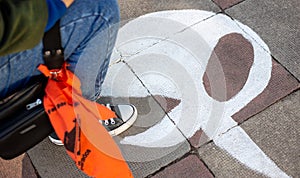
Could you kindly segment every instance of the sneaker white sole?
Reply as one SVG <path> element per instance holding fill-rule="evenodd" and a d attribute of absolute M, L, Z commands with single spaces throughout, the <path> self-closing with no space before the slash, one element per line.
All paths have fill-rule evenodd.
<path fill-rule="evenodd" d="M 128 120 L 122 125 L 116 129 L 109 132 L 110 135 L 112 136 L 116 136 L 122 133 L 131 127 L 136 120 L 137 118 L 137 110 L 135 106 L 133 105 L 129 105 L 132 107 L 133 107 L 134 112 L 133 113 L 129 120 Z"/>
<path fill-rule="evenodd" d="M 112 136 L 116 136 L 122 133 L 131 127 L 136 120 L 137 118 L 137 110 L 135 106 L 133 105 L 129 105 L 133 108 L 133 112 L 134 111 L 129 120 L 128 120 L 122 125 L 116 129 L 112 131 L 111 131 L 108 133 Z M 49 140 L 56 145 L 61 146 L 63 146 L 64 145 L 62 141 L 61 140 L 53 139 L 52 137 L 48 136 Z"/>
<path fill-rule="evenodd" d="M 64 145 L 62 141 L 61 140 L 53 139 L 52 137 L 48 136 L 49 140 L 56 145 L 61 146 L 63 146 Z"/>

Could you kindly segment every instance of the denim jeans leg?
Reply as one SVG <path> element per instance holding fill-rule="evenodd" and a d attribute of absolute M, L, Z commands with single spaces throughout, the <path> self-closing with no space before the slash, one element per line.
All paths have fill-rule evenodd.
<path fill-rule="evenodd" d="M 101 87 L 107 71 L 110 57 L 116 38 L 119 26 L 119 12 L 118 5 L 116 0 L 80 0 L 73 3 L 61 20 L 61 28 L 62 44 L 65 50 L 65 59 L 70 64 L 69 69 L 75 73 L 79 78 L 82 84 L 83 95 L 90 99 L 94 99 L 99 95 Z M 42 54 L 42 45 L 41 43 L 35 47 L 35 48 L 6 56 L 0 57 L 0 92 L 0 99 L 17 88 L 24 87 L 31 77 L 41 73 L 36 69 L 39 64 L 43 63 Z"/>
<path fill-rule="evenodd" d="M 65 44 L 65 54 L 67 58 L 67 62 L 70 64 L 70 69 L 80 78 L 82 86 L 82 91 L 84 96 L 90 99 L 95 99 L 100 94 L 100 90 L 108 68 L 109 61 L 116 39 L 119 26 L 119 10 L 117 1 L 113 0 L 98 0 L 96 1 L 84 0 L 75 1 L 61 21 L 61 30 L 63 38 L 63 44 Z"/>
<path fill-rule="evenodd" d="M 8 95 L 13 93 L 16 90 L 18 90 L 24 87 L 28 82 L 31 77 L 35 75 L 40 74 L 37 70 L 36 68 L 37 68 L 39 64 L 43 63 L 42 54 L 41 49 L 42 51 L 42 45 L 40 42 L 35 48 L 12 54 L 0 57 L 0 99 L 1 99 Z"/>

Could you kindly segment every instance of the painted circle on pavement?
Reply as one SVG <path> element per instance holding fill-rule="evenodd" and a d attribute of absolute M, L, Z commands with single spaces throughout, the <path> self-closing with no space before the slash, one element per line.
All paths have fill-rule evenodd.
<path fill-rule="evenodd" d="M 147 14 L 131 21 L 123 26 L 120 30 L 116 45 L 115 58 L 121 57 L 123 66 L 111 65 L 102 95 L 118 98 L 134 98 L 142 100 L 146 97 L 150 104 L 150 98 L 159 98 L 150 107 L 149 112 L 144 115 L 139 115 L 139 120 L 133 125 L 139 128 L 144 128 L 140 132 L 117 138 L 128 161 L 139 162 L 151 161 L 162 158 L 176 150 L 197 132 L 201 129 L 218 146 L 251 169 L 259 172 L 265 175 L 287 177 L 276 165 L 251 139 L 238 125 L 231 116 L 243 108 L 266 88 L 271 77 L 272 63 L 270 52 L 268 47 L 254 31 L 245 25 L 223 14 L 216 14 L 212 12 L 197 10 L 182 10 L 178 11 L 164 11 Z M 154 119 L 158 111 L 154 105 L 158 104 L 165 108 L 166 114 L 159 120 Z M 176 103 L 169 107 L 170 102 Z M 250 158 L 248 153 L 255 155 Z M 265 164 L 263 168 L 258 165 Z M 223 134 L 229 132 L 233 134 Z"/>
<path fill-rule="evenodd" d="M 120 29 L 116 45 L 116 49 L 149 91 L 150 92 L 139 95 L 141 88 L 137 88 L 135 81 L 128 87 L 128 91 L 135 91 L 124 95 L 131 96 L 142 97 L 150 93 L 153 95 L 159 95 L 180 100 L 180 104 L 172 110 L 158 123 L 142 133 L 126 137 L 122 140 L 121 144 L 128 144 L 146 147 L 170 147 L 180 143 L 186 139 L 192 137 L 201 127 L 211 139 L 237 124 L 232 120 L 227 120 L 222 118 L 230 117 L 242 108 L 260 93 L 262 92 L 267 85 L 271 75 L 271 57 L 267 45 L 261 40 L 259 36 L 248 27 L 222 14 L 216 14 L 211 12 L 196 10 L 183 10 L 179 11 L 166 11 L 153 13 L 142 16 L 129 22 Z M 252 62 L 248 64 L 247 73 L 244 74 L 244 81 L 238 90 L 228 98 L 224 100 L 218 100 L 218 96 L 227 96 L 226 76 L 223 63 L 228 63 L 235 64 L 238 59 L 234 59 L 227 61 L 220 61 L 214 49 L 220 44 L 220 39 L 230 35 L 237 36 L 237 40 L 244 41 L 246 45 L 240 47 L 242 50 L 247 45 L 251 47 Z M 218 71 L 217 78 L 214 74 L 208 75 L 207 69 L 213 55 L 216 56 L 213 63 L 214 68 L 211 73 Z M 170 139 L 174 130 L 179 130 L 183 136 L 178 138 Z M 212 94 L 207 92 L 208 87 L 204 85 L 204 75 L 209 82 Z M 123 72 L 114 71 L 114 77 L 122 76 Z M 119 83 L 114 78 L 111 83 L 112 88 Z M 115 96 L 122 95 L 115 91 L 109 94 Z M 169 127 L 165 124 L 172 122 Z M 227 46 L 226 41 L 221 44 Z M 242 62 L 239 66 L 243 66 Z M 219 81 L 215 81 L 218 77 Z"/>

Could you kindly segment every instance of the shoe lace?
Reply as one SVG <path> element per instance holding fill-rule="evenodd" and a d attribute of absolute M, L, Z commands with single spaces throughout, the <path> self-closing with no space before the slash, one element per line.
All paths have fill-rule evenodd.
<path fill-rule="evenodd" d="M 109 120 L 104 120 L 104 123 L 107 127 L 109 124 Z"/>
<path fill-rule="evenodd" d="M 110 122 L 113 126 L 115 123 L 116 123 L 113 117 L 112 119 L 111 117 Z"/>
<path fill-rule="evenodd" d="M 116 125 L 116 120 L 115 122 L 114 118 L 112 118 L 110 119 L 104 120 L 104 124 L 107 126 L 110 124 L 114 125 L 115 123 Z"/>
<path fill-rule="evenodd" d="M 104 120 L 104 123 L 107 127 L 110 123 L 111 124 L 113 125 L 117 123 L 115 122 L 114 118 L 110 118 L 112 119 Z M 106 104 L 105 106 L 110 109 L 111 109 L 110 104 Z M 109 123 L 109 121 L 110 121 L 110 122 Z"/>

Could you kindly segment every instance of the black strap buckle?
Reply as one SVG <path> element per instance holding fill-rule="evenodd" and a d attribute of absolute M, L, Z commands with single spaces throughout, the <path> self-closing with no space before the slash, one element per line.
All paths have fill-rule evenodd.
<path fill-rule="evenodd" d="M 45 32 L 43 39 L 43 47 L 44 45 L 43 53 L 44 61 L 49 70 L 57 69 L 61 69 L 63 65 L 64 61 L 64 51 L 62 47 L 61 41 L 60 28 L 60 21 L 58 20 L 55 24 L 49 31 Z"/>
<path fill-rule="evenodd" d="M 64 62 L 64 54 L 62 49 L 59 49 L 55 50 L 47 50 L 43 52 L 43 56 L 45 64 L 48 68 L 49 70 L 56 69 L 61 69 Z"/>

